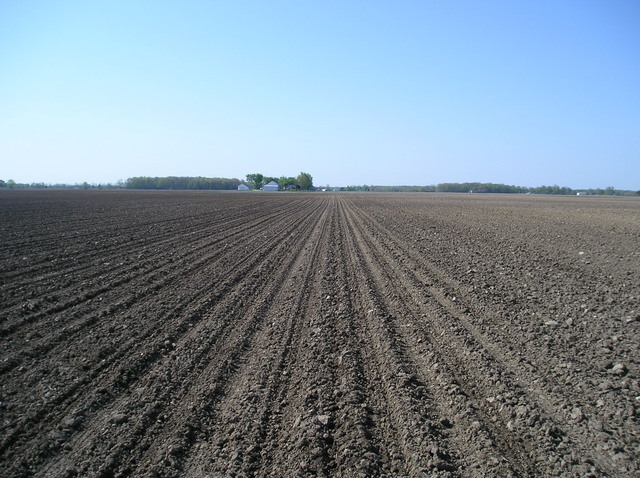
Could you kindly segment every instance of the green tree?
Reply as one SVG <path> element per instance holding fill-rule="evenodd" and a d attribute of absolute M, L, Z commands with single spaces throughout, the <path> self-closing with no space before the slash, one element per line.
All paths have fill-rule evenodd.
<path fill-rule="evenodd" d="M 278 184 L 281 189 L 286 189 L 291 187 L 292 186 L 299 189 L 298 181 L 297 178 L 291 177 L 281 176 L 277 181 Z"/>
<path fill-rule="evenodd" d="M 261 189 L 264 183 L 264 177 L 262 174 L 258 173 L 253 173 L 255 174 L 247 174 L 246 177 L 246 181 L 255 189 Z"/>
<path fill-rule="evenodd" d="M 309 190 L 313 188 L 312 176 L 308 173 L 302 172 L 298 175 L 297 179 L 297 183 L 300 187 L 301 189 L 305 190 Z"/>

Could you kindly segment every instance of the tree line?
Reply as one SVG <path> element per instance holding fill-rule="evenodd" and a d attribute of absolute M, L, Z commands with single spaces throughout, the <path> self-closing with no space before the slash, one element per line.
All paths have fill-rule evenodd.
<path fill-rule="evenodd" d="M 616 195 L 621 196 L 640 195 L 640 191 L 624 190 L 619 190 L 612 187 L 602 188 L 574 189 L 567 187 L 562 187 L 555 185 L 551 186 L 527 187 L 492 183 L 470 182 L 463 183 L 440 183 L 436 185 L 418 186 L 377 186 L 371 185 L 347 186 L 339 189 L 346 191 L 394 192 L 436 192 L 459 193 L 489 193 L 528 194 L 573 195 L 580 193 L 591 195 Z"/>
<path fill-rule="evenodd" d="M 280 189 L 314 190 L 312 175 L 302 172 L 296 177 L 290 177 L 282 176 L 278 178 L 263 175 L 259 173 L 247 174 L 245 182 L 235 178 L 177 177 L 133 177 L 116 183 L 90 184 L 86 182 L 73 184 L 18 183 L 11 179 L 5 181 L 0 179 L 0 189 L 133 189 L 178 190 L 235 190 L 241 184 L 246 184 L 255 189 L 260 189 L 266 184 L 271 181 L 278 183 Z M 620 190 L 611 186 L 604 188 L 572 189 L 568 187 L 552 186 L 527 187 L 490 183 L 467 182 L 463 183 L 440 183 L 436 185 L 416 186 L 405 185 L 395 186 L 357 185 L 335 188 L 344 191 L 398 192 L 502 193 L 568 195 L 574 195 L 578 193 L 590 195 L 606 195 L 625 196 L 640 195 L 640 191 L 626 190 Z M 327 185 L 326 189 L 332 189 Z"/>
<path fill-rule="evenodd" d="M 20 183 L 10 179 L 6 181 L 0 179 L 0 189 L 81 189 L 123 189 L 125 185 L 124 181 L 120 180 L 116 183 L 98 183 L 91 184 L 87 182 L 69 184 L 71 183 L 46 183 L 42 182 Z"/>
<path fill-rule="evenodd" d="M 133 177 L 126 180 L 124 187 L 128 189 L 146 189 L 169 190 L 233 190 L 237 188 L 241 181 L 235 178 L 227 178 L 187 177 L 181 177 L 172 176 L 168 177 Z"/>

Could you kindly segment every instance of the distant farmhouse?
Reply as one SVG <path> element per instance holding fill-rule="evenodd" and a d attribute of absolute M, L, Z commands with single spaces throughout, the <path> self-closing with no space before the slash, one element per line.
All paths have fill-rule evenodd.
<path fill-rule="evenodd" d="M 279 189 L 279 185 L 274 181 L 270 181 L 270 182 L 263 186 L 263 190 L 266 191 L 278 191 Z"/>
<path fill-rule="evenodd" d="M 247 191 L 251 189 L 245 184 L 240 184 L 239 186 L 238 184 L 237 190 L 242 191 Z"/>

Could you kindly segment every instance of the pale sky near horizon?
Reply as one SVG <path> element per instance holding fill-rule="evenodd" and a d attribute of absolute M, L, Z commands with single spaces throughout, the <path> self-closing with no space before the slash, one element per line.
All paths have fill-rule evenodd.
<path fill-rule="evenodd" d="M 105 183 L 136 176 L 194 176 L 243 178 L 248 173 L 295 176 L 301 171 L 310 172 L 316 185 L 415 185 L 475 181 L 531 186 L 558 184 L 574 188 L 609 187 L 640 190 L 640 2 L 635 0 L 449 1 L 309 0 L 231 1 L 65 1 L 1 0 L 0 5 L 0 179 L 31 183 Z"/>

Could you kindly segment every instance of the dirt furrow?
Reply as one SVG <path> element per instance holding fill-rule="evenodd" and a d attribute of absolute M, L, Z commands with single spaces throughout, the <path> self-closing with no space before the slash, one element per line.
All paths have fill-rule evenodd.
<path fill-rule="evenodd" d="M 628 446 L 623 440 L 618 440 L 610 433 L 602 433 L 602 412 L 591 404 L 595 401 L 592 395 L 582 395 L 576 390 L 557 380 L 521 356 L 521 350 L 510 341 L 499 340 L 503 334 L 494 330 L 487 337 L 473 323 L 479 317 L 486 316 L 487 312 L 477 312 L 468 306 L 474 299 L 465 300 L 468 295 L 441 271 L 414 254 L 396 241 L 383 239 L 379 234 L 376 239 L 383 250 L 380 255 L 393 267 L 389 259 L 401 251 L 411 259 L 399 261 L 404 264 L 421 264 L 421 267 L 402 267 L 398 269 L 404 283 L 413 286 L 412 301 L 419 304 L 430 302 L 437 312 L 429 319 L 430 325 L 447 330 L 446 336 L 441 339 L 443 346 L 453 348 L 464 363 L 464 356 L 474 356 L 474 370 L 479 368 L 479 359 L 487 363 L 487 378 L 493 376 L 496 382 L 504 382 L 515 397 L 507 397 L 507 404 L 499 405 L 508 412 L 503 414 L 503 422 L 510 426 L 508 434 L 520 426 L 520 433 L 526 433 L 529 428 L 539 429 L 537 439 L 546 438 L 547 445 L 533 449 L 550 449 L 566 450 L 554 460 L 563 465 L 576 469 L 578 464 L 586 472 L 595 471 L 594 464 L 603 472 L 613 475 L 621 471 L 609 457 Z M 489 381 L 485 398 L 493 401 L 497 395 L 503 403 L 504 397 L 495 391 Z M 372 229 L 373 220 L 369 217 L 367 229 Z M 544 454 L 535 459 L 542 461 L 547 458 Z M 617 451 L 608 454 L 601 451 L 608 449 Z M 433 324 L 434 319 L 443 318 L 437 324 Z M 426 288 L 428 295 L 426 301 L 423 292 Z M 465 369 L 458 364 L 454 368 L 460 370 Z M 470 382 L 470 376 L 461 381 Z M 424 271 L 432 271 L 429 276 Z M 451 344 L 452 338 L 457 345 Z M 530 422 L 534 418 L 535 426 Z"/>
<path fill-rule="evenodd" d="M 347 340 L 338 358 L 338 365 L 348 370 L 350 380 L 343 380 L 338 390 L 345 403 L 345 410 L 340 414 L 346 429 L 354 428 L 358 433 L 352 433 L 351 444 L 344 448 L 354 459 L 355 467 L 359 472 L 354 476 L 411 476 L 417 473 L 415 451 L 406 444 L 407 436 L 414 435 L 420 440 L 423 433 L 418 424 L 426 417 L 408 422 L 402 415 L 402 401 L 420 400 L 425 389 L 410 392 L 410 396 L 397 390 L 397 386 L 412 388 L 414 384 L 411 376 L 404 371 L 403 364 L 394 363 L 394 356 L 379 349 L 380 345 L 371 334 L 370 316 L 376 305 L 376 297 L 370 295 L 371 290 L 368 283 L 365 288 L 361 283 L 366 272 L 362 267 L 343 203 L 340 202 L 338 211 L 340 216 L 339 229 L 340 236 L 336 238 L 338 263 L 336 275 L 342 285 L 338 290 L 333 302 L 337 309 L 337 321 L 341 328 L 341 333 Z M 422 456 L 423 460 L 436 459 L 425 464 L 446 471 L 451 466 L 440 458 L 451 458 L 438 447 L 431 447 L 427 455 Z M 403 395 L 398 399 L 395 394 Z M 350 476 L 346 473 L 338 476 Z M 435 430 L 431 429 L 427 436 Z"/>
<path fill-rule="evenodd" d="M 33 425 L 33 420 L 50 421 L 43 412 L 54 406 L 59 407 L 68 400 L 73 400 L 67 408 L 71 409 L 76 400 L 75 391 L 87 387 L 87 380 L 93 381 L 97 379 L 101 379 L 106 373 L 108 382 L 115 380 L 115 384 L 124 381 L 121 386 L 126 387 L 127 383 L 133 383 L 142 372 L 147 369 L 163 355 L 159 353 L 167 348 L 161 345 L 162 339 L 151 322 L 147 332 L 134 334 L 131 340 L 147 343 L 153 339 L 157 344 L 140 357 L 133 355 L 133 360 L 123 361 L 122 354 L 131 350 L 131 345 L 126 343 L 115 350 L 109 350 L 110 356 L 102 358 L 99 354 L 96 360 L 100 365 L 95 369 L 90 369 L 87 379 L 73 383 L 69 389 L 63 390 L 42 403 L 42 412 L 22 414 L 22 423 Z M 250 275 L 248 271 L 256 267 L 256 261 L 264 263 L 273 262 L 270 257 L 275 257 L 287 248 L 287 244 L 276 236 L 268 243 L 272 253 L 264 257 L 259 254 L 252 254 L 253 260 L 247 265 L 250 269 L 239 269 L 246 272 L 242 275 Z M 197 314 L 182 315 L 184 311 L 174 306 L 170 311 L 164 311 L 171 314 L 165 320 L 170 319 L 171 315 L 180 319 L 178 329 L 188 330 L 199 318 Z M 202 307 L 208 307 L 211 291 L 206 288 L 201 288 L 199 293 L 202 297 Z M 112 363 L 116 366 L 118 361 L 125 365 L 123 369 L 118 368 L 115 375 L 108 373 Z M 20 432 L 14 428 L 16 424 L 12 424 L 13 432 L 6 437 L 11 444 L 11 437 Z M 92 385 L 97 388 L 108 390 L 115 386 L 108 383 L 104 386 Z M 98 396 L 94 401 L 104 403 L 104 397 Z M 220 293 L 225 295 L 225 289 L 221 288 Z M 55 386 L 58 377 L 53 376 Z M 150 316 L 144 313 L 143 318 Z M 187 300 L 184 305 L 191 304 Z M 253 275 L 253 281 L 257 280 Z"/>
<path fill-rule="evenodd" d="M 282 431 L 284 424 L 279 421 L 284 414 L 290 415 L 290 393 L 291 381 L 297 379 L 295 367 L 303 363 L 301 345 L 307 335 L 309 326 L 308 322 L 318 304 L 318 293 L 315 285 L 322 272 L 322 263 L 326 254 L 329 207 L 318 219 L 313 231 L 305 240 L 305 245 L 289 268 L 289 274 L 279 291 L 265 308 L 263 321 L 253 340 L 251 349 L 259 352 L 251 355 L 244 361 L 228 387 L 229 392 L 222 397 L 211 412 L 213 425 L 185 466 L 188 474 L 201 475 L 212 473 L 228 476 L 235 474 L 265 476 L 272 473 L 268 467 L 274 467 L 273 476 L 281 476 L 285 471 L 272 464 L 281 446 L 285 444 L 275 436 Z"/>
<path fill-rule="evenodd" d="M 339 210 L 334 206 L 326 252 L 322 254 L 320 266 L 322 273 L 315 290 L 315 307 L 306 317 L 306 327 L 301 327 L 302 345 L 286 373 L 295 378 L 289 381 L 283 396 L 281 413 L 283 424 L 279 426 L 270 425 L 269 446 L 262 461 L 267 465 L 260 468 L 256 476 L 281 476 L 292 461 L 300 464 L 286 473 L 301 476 L 382 476 L 404 469 L 396 436 L 387 440 L 390 431 L 383 424 L 375 423 L 375 412 L 369 403 L 370 390 L 377 386 L 373 377 L 367 377 L 362 367 L 361 340 L 355 333 L 353 305 L 350 296 L 351 281 L 345 268 L 343 243 L 344 231 Z"/>
<path fill-rule="evenodd" d="M 633 360 L 632 354 L 635 347 L 627 331 L 634 322 L 634 309 L 638 302 L 632 291 L 640 288 L 640 282 L 633 268 L 640 256 L 640 243 L 623 239 L 633 237 L 633 202 L 623 201 L 620 205 L 628 208 L 628 214 L 622 215 L 619 210 L 596 209 L 598 222 L 590 224 L 594 215 L 589 207 L 570 209 L 571 201 L 566 200 L 566 209 L 550 209 L 545 207 L 546 200 L 539 204 L 524 203 L 528 209 L 494 208 L 455 211 L 457 215 L 448 221 L 437 216 L 427 225 L 419 223 L 411 216 L 382 221 L 387 232 L 406 248 L 413 248 L 414 254 L 408 264 L 432 270 L 441 285 L 457 293 L 457 298 L 474 310 L 474 326 L 490 337 L 523 355 L 533 368 L 554 371 L 549 375 L 558 377 L 553 387 L 566 387 L 568 393 L 578 392 L 574 387 L 592 381 L 595 373 L 603 381 L 610 378 L 607 359 L 623 361 Z M 480 224 L 489 215 L 506 218 L 499 229 Z M 547 215 L 560 226 L 552 228 L 541 222 Z M 589 237 L 575 235 L 579 229 L 586 229 Z M 594 365 L 604 362 L 604 369 L 594 370 Z M 612 231 L 600 226 L 606 220 Z M 589 259 L 580 259 L 585 253 L 582 248 L 588 251 Z M 585 388 L 584 398 L 594 393 Z M 422 234 L 425 229 L 433 231 L 430 236 Z M 494 198 L 481 202 L 493 203 Z M 437 239 L 445 236 L 446 242 Z"/>
<path fill-rule="evenodd" d="M 582 446 L 579 440 L 570 440 L 557 422 L 558 415 L 539 394 L 532 395 L 529 387 L 523 386 L 523 378 L 507 366 L 508 362 L 499 360 L 487 347 L 494 348 L 485 341 L 478 343 L 459 322 L 466 321 L 461 313 L 453 307 L 445 305 L 452 300 L 435 294 L 432 286 L 425 288 L 432 297 L 424 297 L 425 283 L 416 280 L 412 272 L 404 268 L 397 268 L 394 261 L 388 260 L 395 254 L 386 248 L 375 254 L 376 243 L 371 249 L 381 262 L 386 270 L 397 269 L 396 276 L 390 276 L 388 280 L 404 284 L 401 295 L 394 299 L 407 307 L 406 315 L 413 329 L 424 329 L 423 336 L 436 346 L 436 353 L 448 364 L 456 383 L 462 384 L 462 390 L 479 405 L 485 400 L 498 405 L 497 416 L 501 417 L 497 424 L 491 425 L 495 418 L 487 422 L 497 443 L 506 444 L 505 455 L 511 454 L 513 460 L 520 463 L 520 469 L 532 476 L 537 474 L 535 469 L 526 464 L 547 461 L 549 455 L 556 455 L 551 465 L 562 468 L 575 468 L 582 460 L 586 460 L 582 468 L 586 468 L 586 472 L 593 471 L 593 461 L 600 463 L 601 469 L 612 471 L 612 465 L 597 454 L 589 453 L 589 449 Z M 523 437 L 528 436 L 524 443 L 532 439 L 541 443 L 527 446 L 514 456 L 511 437 L 516 433 Z M 427 303 L 434 310 L 430 313 L 421 313 Z M 530 450 L 544 450 L 542 455 L 531 455 Z M 447 331 L 439 335 L 432 333 L 433 329 Z M 527 433 L 532 430 L 537 430 L 538 434 Z M 425 320 L 411 319 L 420 316 Z M 463 384 L 474 384 L 471 388 Z M 480 411 L 491 406 L 483 406 Z M 561 418 L 560 425 L 564 424 Z"/>
<path fill-rule="evenodd" d="M 215 261 L 222 261 L 227 256 L 235 254 L 237 241 L 242 241 L 249 249 L 254 242 L 260 243 L 263 239 L 253 235 L 249 242 L 233 229 L 226 238 L 213 242 L 208 241 L 194 249 L 190 248 L 176 255 L 169 247 L 169 253 L 159 257 L 150 258 L 145 264 L 137 264 L 132 274 L 120 273 L 111 279 L 100 277 L 101 286 L 97 289 L 90 289 L 79 296 L 77 279 L 73 285 L 60 290 L 76 291 L 67 295 L 72 298 L 66 303 L 56 305 L 50 309 L 27 316 L 17 323 L 3 322 L 2 334 L 11 337 L 12 341 L 28 339 L 30 346 L 34 347 L 32 354 L 40 355 L 44 350 L 36 350 L 39 344 L 38 337 L 44 327 L 60 328 L 53 321 L 58 322 L 60 313 L 65 312 L 65 337 L 53 337 L 47 335 L 48 343 L 60 343 L 70 338 L 68 334 L 73 330 L 80 330 L 82 324 L 75 324 L 72 318 L 79 314 L 83 321 L 87 317 L 82 311 L 92 299 L 99 298 L 98 306 L 108 303 L 108 310 L 104 311 L 96 310 L 92 324 L 102 315 L 116 313 L 147 293 L 160 290 L 170 285 L 172 281 L 182 280 Z M 271 218 L 259 221 L 255 226 L 254 232 L 260 232 L 259 228 L 268 222 L 269 227 L 291 227 L 291 221 L 286 213 L 277 218 Z M 119 288 L 126 286 L 131 291 L 128 299 L 122 300 Z M 6 367 L 19 365 L 19 361 L 15 358 L 2 365 Z M 224 248 L 214 249 L 218 242 L 224 242 Z M 18 329 L 21 335 L 12 335 L 11 332 Z M 34 327 L 25 327 L 25 323 L 33 323 Z M 185 270 L 183 263 L 188 264 L 189 269 Z M 12 314 L 9 308 L 7 315 Z M 204 249 L 206 254 L 201 254 Z"/>
<path fill-rule="evenodd" d="M 254 213 L 261 219 L 246 223 L 246 209 L 233 208 L 221 210 L 215 209 L 195 215 L 179 215 L 169 218 L 148 216 L 154 211 L 144 210 L 129 223 L 124 224 L 116 219 L 106 219 L 106 225 L 99 231 L 93 230 L 82 234 L 78 233 L 65 240 L 65 251 L 50 252 L 50 243 L 61 238 L 47 234 L 43 239 L 31 239 L 24 245 L 13 243 L 5 237 L 5 243 L 7 250 L 26 248 L 30 251 L 29 257 L 18 258 L 17 265 L 27 260 L 28 266 L 12 271 L 8 260 L 0 275 L 0 280 L 9 281 L 11 286 L 6 288 L 7 295 L 27 284 L 32 286 L 43 282 L 44 286 L 59 277 L 71 274 L 82 274 L 85 270 L 95 274 L 97 268 L 102 274 L 118 269 L 104 266 L 120 264 L 123 257 L 128 258 L 127 249 L 136 249 L 137 253 L 143 254 L 148 250 L 169 250 L 206 239 L 212 240 L 218 237 L 226 238 L 230 230 L 237 230 L 238 234 L 245 233 L 264 222 L 292 213 L 292 207 L 305 208 L 305 204 L 288 205 L 284 203 L 275 208 L 262 204 Z M 30 258 L 39 256 L 37 244 L 41 242 L 43 251 L 51 253 L 50 259 L 39 263 Z M 26 282 L 19 282 L 19 275 L 26 275 Z M 119 233 L 113 236 L 114 228 Z M 38 273 L 34 281 L 33 273 Z M 53 230 L 51 234 L 56 234 L 57 230 Z"/>
<path fill-rule="evenodd" d="M 43 291 L 54 291 L 53 293 L 39 294 L 38 300 L 25 301 L 23 294 L 24 284 L 19 282 L 11 287 L 3 287 L 3 295 L 7 309 L 3 313 L 7 318 L 3 319 L 3 333 L 9 333 L 11 328 L 21 326 L 20 321 L 12 326 L 11 316 L 18 318 L 27 315 L 23 320 L 30 322 L 42 316 L 49 315 L 69 307 L 65 302 L 67 296 L 75 297 L 71 305 L 82 299 L 76 297 L 78 284 L 77 277 L 82 274 L 84 283 L 90 285 L 95 281 L 104 285 L 99 289 L 86 291 L 86 295 L 91 298 L 105 290 L 114 288 L 124 281 L 146 276 L 150 270 L 162 270 L 165 265 L 184 262 L 190 265 L 192 256 L 213 248 L 216 244 L 220 244 L 224 249 L 236 247 L 242 240 L 246 245 L 246 238 L 250 230 L 257 230 L 266 223 L 283 220 L 296 211 L 278 209 L 251 223 L 247 224 L 246 220 L 235 220 L 233 229 L 222 220 L 210 221 L 193 226 L 197 232 L 192 233 L 174 225 L 164 238 L 158 238 L 156 233 L 150 235 L 155 239 L 150 243 L 148 234 L 142 234 L 140 239 L 122 246 L 122 241 L 116 240 L 112 257 L 108 255 L 111 248 L 91 248 L 90 257 L 84 257 L 76 251 L 69 255 L 72 262 L 72 268 L 66 268 L 61 264 L 56 264 L 56 272 L 52 277 L 39 271 L 36 281 L 30 282 L 31 289 L 35 287 Z M 90 264 L 78 268 L 74 265 L 79 261 Z M 61 287 L 61 280 L 68 285 Z M 18 304 L 11 309 L 11 302 Z"/>
<path fill-rule="evenodd" d="M 348 239 L 346 244 L 351 256 L 349 262 L 354 277 L 364 278 L 357 281 L 356 308 L 359 312 L 358 322 L 360 326 L 361 339 L 364 343 L 365 363 L 374 367 L 372 373 L 382 387 L 380 401 L 376 406 L 379 416 L 392 421 L 387 425 L 392 427 L 399 442 L 405 473 L 412 476 L 439 471 L 455 471 L 458 467 L 459 453 L 451 444 L 449 438 L 450 418 L 438 405 L 429 388 L 430 384 L 425 382 L 404 338 L 399 332 L 397 323 L 400 318 L 385 299 L 386 289 L 390 286 L 378 277 L 380 273 L 379 264 L 372 262 L 369 249 L 362 241 L 362 237 L 347 204 L 343 208 Z"/>
<path fill-rule="evenodd" d="M 188 465 L 189 457 L 205 447 L 213 440 L 227 439 L 240 446 L 234 452 L 244 460 L 244 465 L 250 467 L 253 456 L 245 451 L 251 447 L 236 443 L 244 441 L 243 424 L 255 426 L 257 422 L 256 416 L 251 419 L 249 405 L 257 402 L 252 365 L 259 366 L 269 362 L 267 354 L 280 352 L 279 348 L 269 349 L 262 341 L 265 334 L 269 335 L 278 314 L 277 310 L 283 306 L 282 299 L 290 294 L 290 288 L 297 279 L 292 277 L 292 271 L 299 271 L 314 249 L 312 239 L 321 225 L 326 203 L 320 212 L 304 218 L 305 227 L 293 232 L 296 239 L 295 248 L 291 249 L 285 260 L 270 272 L 272 276 L 268 288 L 261 292 L 251 288 L 251 298 L 245 303 L 241 302 L 238 311 L 238 322 L 231 322 L 227 337 L 216 338 L 233 356 L 226 360 L 228 367 L 219 367 L 220 360 L 214 355 L 198 361 L 206 366 L 195 382 L 183 381 L 181 385 L 185 397 L 173 396 L 173 401 L 199 404 L 196 409 L 182 410 L 182 405 L 178 406 L 179 413 L 172 413 L 178 423 L 172 424 L 170 420 L 163 428 L 168 432 L 154 438 L 154 443 L 139 460 L 138 471 L 153 466 L 163 476 L 172 476 L 181 473 L 183 468 Z M 190 442 L 174 430 L 184 421 L 194 424 L 192 434 L 198 439 Z M 238 392 L 239 387 L 250 385 L 254 391 L 248 395 Z M 203 383 L 216 387 L 214 395 L 206 388 L 199 387 Z M 233 466 L 221 457 L 214 461 L 220 465 Z M 257 354 L 248 355 L 248 351 L 262 351 Z M 167 458 L 167 443 L 172 456 Z M 191 367 L 182 367 L 187 373 Z"/>
<path fill-rule="evenodd" d="M 66 201 L 62 207 L 60 202 L 48 201 L 39 207 L 34 206 L 34 200 L 26 198 L 22 201 L 17 198 L 11 202 L 17 208 L 12 215 L 11 206 L 4 201 L 2 212 L 3 223 L 12 227 L 0 227 L 3 234 L 0 243 L 0 252 L 7 253 L 7 262 L 0 279 L 8 272 L 22 274 L 37 267 L 39 271 L 48 268 L 47 260 L 41 260 L 40 252 L 49 253 L 56 261 L 61 259 L 58 254 L 52 254 L 51 247 L 52 240 L 60 240 L 67 244 L 73 244 L 81 247 L 94 245 L 97 237 L 111 244 L 118 244 L 118 236 L 139 242 L 139 236 L 153 237 L 160 240 L 174 236 L 176 229 L 183 233 L 198 232 L 202 224 L 219 219 L 223 221 L 246 218 L 247 204 L 240 197 L 227 195 L 222 202 L 212 201 L 210 196 L 188 194 L 184 196 L 185 203 L 176 202 L 176 197 L 159 197 L 152 193 L 146 200 L 138 195 L 133 202 L 115 195 L 85 192 L 81 203 L 76 200 Z M 279 209 L 286 208 L 286 203 L 272 204 L 263 198 L 255 201 L 256 207 L 252 212 L 276 213 Z M 29 263 L 25 264 L 23 256 L 17 255 L 16 270 L 10 266 L 14 252 L 28 250 Z M 115 226 L 119 232 L 116 237 L 112 233 Z M 38 229 L 32 229 L 35 220 Z"/>

